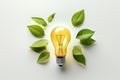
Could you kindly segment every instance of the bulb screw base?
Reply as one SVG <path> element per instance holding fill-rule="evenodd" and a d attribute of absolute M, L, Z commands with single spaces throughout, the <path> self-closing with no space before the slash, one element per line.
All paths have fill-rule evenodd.
<path fill-rule="evenodd" d="M 65 62 L 65 57 L 58 57 L 56 59 L 57 63 L 60 67 L 64 67 L 63 66 Z"/>

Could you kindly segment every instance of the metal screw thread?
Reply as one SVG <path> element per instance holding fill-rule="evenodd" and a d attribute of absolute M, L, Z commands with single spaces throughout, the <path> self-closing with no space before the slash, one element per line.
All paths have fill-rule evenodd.
<path fill-rule="evenodd" d="M 56 60 L 58 65 L 61 67 L 64 65 L 65 61 L 65 57 L 57 57 Z"/>

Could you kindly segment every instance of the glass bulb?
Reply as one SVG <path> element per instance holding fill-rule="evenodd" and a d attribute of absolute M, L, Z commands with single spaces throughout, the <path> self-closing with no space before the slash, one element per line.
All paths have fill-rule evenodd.
<path fill-rule="evenodd" d="M 53 44 L 55 48 L 55 52 L 57 63 L 59 66 L 63 66 L 65 62 L 65 58 L 67 50 L 67 47 L 69 42 L 71 38 L 70 32 L 66 27 L 60 26 L 58 26 L 54 28 L 51 33 L 51 39 Z"/>

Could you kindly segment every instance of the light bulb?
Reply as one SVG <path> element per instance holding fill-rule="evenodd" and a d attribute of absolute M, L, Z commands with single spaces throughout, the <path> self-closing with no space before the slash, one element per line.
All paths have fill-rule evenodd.
<path fill-rule="evenodd" d="M 58 65 L 61 66 L 63 66 L 65 62 L 65 58 L 67 50 L 67 47 L 71 38 L 71 36 L 70 32 L 66 27 L 62 26 L 58 26 L 54 28 L 51 33 L 51 39 L 55 49 L 56 60 Z"/>

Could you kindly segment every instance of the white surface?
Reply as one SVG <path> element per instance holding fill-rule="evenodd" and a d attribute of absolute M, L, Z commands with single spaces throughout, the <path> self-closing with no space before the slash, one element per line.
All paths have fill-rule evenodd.
<path fill-rule="evenodd" d="M 120 0 L 0 0 L 0 80 L 66 80 L 120 80 L 120 8 Z M 29 18 L 33 16 L 38 16 L 42 17 L 46 19 L 52 12 L 56 12 L 56 14 L 55 18 L 53 22 L 49 24 L 46 30 L 46 37 L 43 37 L 49 39 L 49 42 L 48 49 L 51 53 L 51 55 L 49 63 L 45 65 L 40 65 L 36 63 L 36 62 L 38 55 L 31 50 L 30 51 L 29 46 L 35 41 L 39 39 L 34 37 L 29 33 L 29 32 L 26 26 L 35 23 Z M 56 25 L 61 25 L 66 26 L 71 30 L 72 38 L 68 48 L 68 52 L 66 58 L 66 67 L 65 71 L 61 71 L 57 65 L 56 63 L 56 59 L 54 53 L 54 49 L 49 36 L 51 31 L 53 27 L 58 26 Z M 74 45 L 78 44 L 79 46 L 79 40 L 75 39 L 75 37 L 78 31 L 83 28 L 89 28 L 96 31 L 94 37 L 97 41 L 95 45 L 92 46 L 87 48 L 83 46 L 82 46 L 84 54 L 85 54 L 87 62 L 87 66 L 84 68 L 77 64 L 73 58 L 72 55 L 71 51 Z M 74 28 L 71 23 L 71 18 L 72 14 L 81 9 L 85 9 L 85 12 L 86 16 L 84 24 L 80 27 L 78 28 Z"/>

